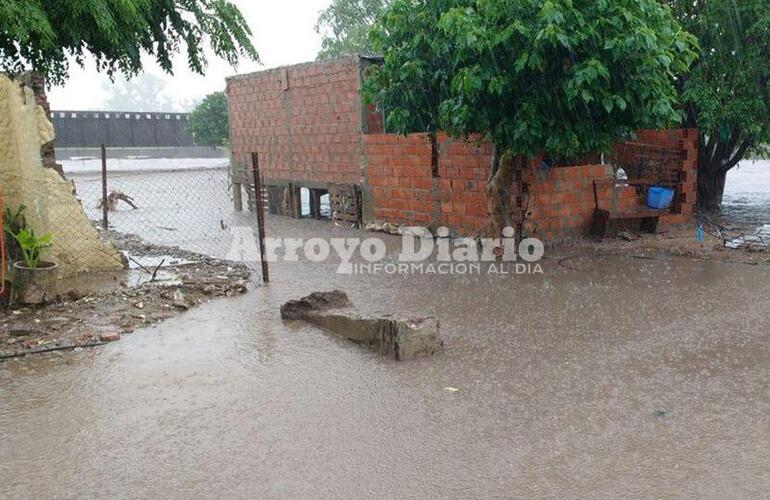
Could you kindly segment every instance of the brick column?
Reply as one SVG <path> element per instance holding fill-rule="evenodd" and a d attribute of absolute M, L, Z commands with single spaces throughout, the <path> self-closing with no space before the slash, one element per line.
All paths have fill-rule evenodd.
<path fill-rule="evenodd" d="M 25 72 L 16 79 L 32 90 L 35 96 L 36 104 L 40 105 L 44 110 L 49 120 L 51 120 L 50 106 L 47 100 L 45 85 L 45 77 L 39 73 L 31 72 Z M 50 168 L 55 170 L 63 176 L 62 166 L 56 163 L 55 146 L 55 140 L 45 144 L 41 148 L 41 155 L 42 163 L 45 168 Z"/>

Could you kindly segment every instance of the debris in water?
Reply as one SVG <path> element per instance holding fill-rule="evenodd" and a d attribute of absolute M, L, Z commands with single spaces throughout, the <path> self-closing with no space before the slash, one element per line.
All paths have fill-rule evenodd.
<path fill-rule="evenodd" d="M 443 344 L 439 337 L 439 324 L 437 319 L 432 317 L 422 318 L 405 318 L 389 314 L 363 315 L 356 310 L 344 292 L 336 290 L 329 292 L 316 292 L 298 300 L 292 300 L 281 306 L 281 318 L 292 320 L 303 320 L 338 334 L 352 341 L 374 347 L 382 354 L 397 360 L 404 360 L 431 355 L 442 349 Z"/>
<path fill-rule="evenodd" d="M 751 251 L 762 251 L 767 249 L 770 244 L 770 224 L 765 224 L 756 231 L 754 235 L 742 236 L 726 242 L 725 247 L 732 249 L 737 249 L 744 248 Z"/>
<path fill-rule="evenodd" d="M 118 201 L 122 201 L 129 205 L 133 209 L 138 209 L 138 206 L 134 202 L 135 200 L 131 197 L 121 192 L 113 189 L 107 197 L 106 202 L 108 212 L 117 210 Z M 103 208 L 104 200 L 99 200 L 97 208 Z"/>
<path fill-rule="evenodd" d="M 638 237 L 640 236 L 623 231 L 625 232 L 620 232 L 617 234 L 618 238 L 622 239 L 626 241 L 634 241 L 640 238 Z"/>
<path fill-rule="evenodd" d="M 665 417 L 669 415 L 670 413 L 666 410 L 655 410 L 653 414 L 656 417 Z"/>

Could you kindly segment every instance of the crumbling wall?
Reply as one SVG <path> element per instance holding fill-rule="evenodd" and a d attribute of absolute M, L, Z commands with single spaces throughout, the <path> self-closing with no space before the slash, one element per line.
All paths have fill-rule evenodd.
<path fill-rule="evenodd" d="M 101 241 L 74 195 L 74 186 L 55 169 L 43 167 L 40 148 L 54 140 L 54 131 L 43 107 L 37 104 L 33 90 L 0 74 L 0 188 L 2 192 L 4 205 L 13 211 L 22 204 L 26 206 L 25 215 L 27 224 L 38 235 L 53 233 L 53 244 L 44 257 L 59 264 L 60 274 L 65 276 L 88 270 L 114 270 L 122 268 L 121 256 L 113 247 Z"/>

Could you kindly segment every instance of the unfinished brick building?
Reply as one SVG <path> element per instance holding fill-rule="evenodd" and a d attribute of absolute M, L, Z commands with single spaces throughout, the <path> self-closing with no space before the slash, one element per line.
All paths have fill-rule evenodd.
<path fill-rule="evenodd" d="M 298 191 L 302 186 L 311 190 L 311 214 L 318 216 L 319 195 L 330 192 L 333 213 L 346 220 L 432 226 L 446 225 L 458 234 L 471 235 L 484 234 L 489 224 L 485 185 L 491 157 L 491 145 L 482 142 L 439 137 L 438 171 L 431 167 L 431 146 L 425 134 L 402 136 L 385 133 L 380 114 L 362 104 L 361 85 L 364 69 L 377 60 L 355 56 L 320 62 L 314 62 L 232 77 L 227 82 L 230 113 L 232 151 L 236 162 L 248 167 L 252 151 L 258 153 L 260 168 L 268 188 L 271 212 L 300 216 Z M 627 183 L 615 182 L 616 165 L 601 163 L 599 154 L 588 160 L 558 164 L 540 158 L 532 160 L 515 184 L 514 205 L 526 222 L 523 226 L 529 234 L 549 240 L 588 233 L 598 209 L 612 219 L 626 219 L 625 215 L 643 213 L 645 187 L 654 184 L 668 185 L 677 191 L 671 210 L 654 217 L 664 223 L 683 222 L 694 213 L 696 186 L 697 133 L 691 130 L 640 131 L 635 142 L 616 145 L 611 161 L 622 166 L 628 177 Z"/>

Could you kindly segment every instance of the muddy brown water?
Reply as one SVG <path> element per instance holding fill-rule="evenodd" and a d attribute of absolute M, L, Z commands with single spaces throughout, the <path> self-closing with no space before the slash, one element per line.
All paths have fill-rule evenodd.
<path fill-rule="evenodd" d="M 341 276 L 334 273 L 335 264 L 288 263 L 271 266 L 273 283 L 241 297 L 217 301 L 100 349 L 0 363 L 0 496 L 8 498 L 301 498 L 507 497 L 658 498 L 681 497 L 762 498 L 770 491 L 770 273 L 766 268 L 675 259 L 649 260 L 576 256 L 563 267 L 550 255 L 540 276 Z M 439 317 L 446 346 L 443 355 L 400 364 L 301 323 L 283 323 L 277 309 L 287 299 L 335 287 L 344 289 L 361 311 L 395 310 Z M 319 222 L 270 219 L 271 233 L 319 235 Z M 335 228 L 337 235 L 361 234 Z"/>

